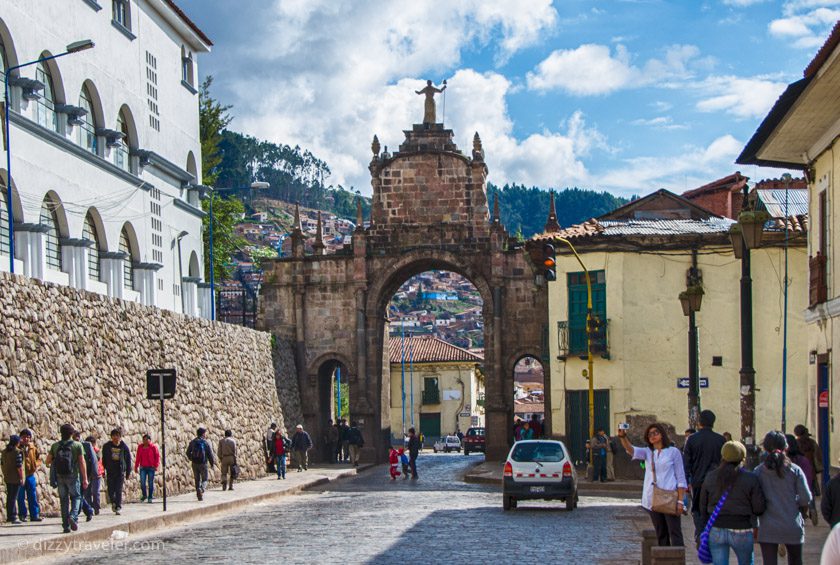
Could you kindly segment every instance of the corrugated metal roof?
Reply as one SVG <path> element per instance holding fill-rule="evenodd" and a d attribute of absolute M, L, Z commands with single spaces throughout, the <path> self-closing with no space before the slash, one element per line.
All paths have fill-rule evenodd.
<path fill-rule="evenodd" d="M 694 234 L 703 234 L 728 232 L 729 228 L 735 221 L 728 218 L 711 218 L 704 220 L 630 220 L 622 221 L 602 220 L 598 222 L 605 228 L 601 235 L 607 236 L 616 235 L 671 235 Z"/>
<path fill-rule="evenodd" d="M 461 361 L 475 363 L 483 362 L 483 357 L 465 350 L 434 336 L 417 336 L 404 338 L 398 337 L 389 337 L 389 357 L 391 363 L 400 363 L 404 358 L 407 363 L 410 359 L 412 363 L 434 362 L 446 362 Z"/>
<path fill-rule="evenodd" d="M 808 212 L 809 203 L 807 190 L 795 189 L 790 190 L 778 189 L 758 189 L 756 192 L 759 198 L 772 218 L 783 218 L 793 216 L 806 216 Z M 786 192 L 788 201 L 786 214 L 785 210 L 785 204 Z"/>

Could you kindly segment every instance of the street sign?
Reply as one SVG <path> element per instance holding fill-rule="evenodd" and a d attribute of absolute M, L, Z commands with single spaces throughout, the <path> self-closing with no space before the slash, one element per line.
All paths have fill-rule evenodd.
<path fill-rule="evenodd" d="M 677 378 L 677 388 L 686 389 L 690 387 L 690 381 L 688 377 L 682 378 Z M 699 377 L 699 384 L 700 388 L 708 388 L 709 384 L 708 378 L 704 377 Z"/>
<path fill-rule="evenodd" d="M 829 394 L 828 390 L 823 390 L 825 391 L 820 392 L 818 399 L 818 408 L 829 408 Z"/>
<path fill-rule="evenodd" d="M 470 417 L 471 415 L 471 413 L 469 412 L 461 412 L 459 415 L 459 417 Z"/>
<path fill-rule="evenodd" d="M 163 388 L 163 399 L 169 399 L 174 398 L 176 378 L 176 369 L 151 369 L 146 371 L 147 389 L 147 399 L 153 400 L 157 400 L 161 399 L 160 389 Z"/>

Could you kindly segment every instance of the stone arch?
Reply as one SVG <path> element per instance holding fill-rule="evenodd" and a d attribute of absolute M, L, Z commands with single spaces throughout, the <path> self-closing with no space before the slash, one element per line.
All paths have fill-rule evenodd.
<path fill-rule="evenodd" d="M 200 265 L 198 259 L 197 253 L 192 250 L 189 261 L 188 276 L 194 278 L 201 278 L 201 272 Z"/>
<path fill-rule="evenodd" d="M 187 156 L 186 165 L 186 171 L 192 175 L 194 184 L 199 182 L 197 172 L 197 166 L 195 156 L 193 152 L 189 151 Z"/>
<path fill-rule="evenodd" d="M 341 381 L 349 385 L 353 382 L 351 366 L 347 363 L 347 359 L 344 355 L 337 353 L 328 353 L 320 356 L 310 367 L 309 380 L 314 382 L 316 389 L 315 398 L 317 402 L 316 412 L 319 417 L 314 421 L 310 422 L 309 427 L 313 437 L 324 437 L 327 433 L 328 420 L 334 420 L 341 414 L 337 399 L 333 396 L 336 383 L 336 369 L 340 369 L 340 374 Z M 331 460 L 331 455 L 322 442 L 317 442 L 314 452 L 314 458 L 326 462 Z M 350 385 L 350 398 L 354 394 Z"/>
<path fill-rule="evenodd" d="M 339 362 L 346 367 L 350 374 L 355 375 L 356 373 L 355 367 L 349 357 L 341 353 L 335 352 L 329 352 L 321 355 L 309 364 L 307 372 L 310 375 L 316 375 L 321 366 L 329 361 L 334 360 Z"/>
<path fill-rule="evenodd" d="M 0 17 L 0 42 L 3 46 L 3 54 L 7 67 L 12 67 L 18 65 L 19 62 L 13 37 L 4 21 Z M 15 76 L 19 71 L 15 71 Z"/>
<path fill-rule="evenodd" d="M 530 357 L 535 359 L 543 365 L 545 365 L 540 357 L 540 351 L 534 351 L 532 347 L 528 346 L 514 350 L 514 352 L 507 356 L 503 365 L 503 370 L 507 372 L 512 372 L 520 361 L 525 358 Z"/>
<path fill-rule="evenodd" d="M 57 63 L 56 59 L 51 59 L 42 63 L 49 71 L 52 84 L 54 102 L 57 104 L 66 104 L 67 101 L 64 83 L 59 67 Z M 51 57 L 53 55 L 50 51 L 45 51 L 40 54 L 39 58 Z"/>

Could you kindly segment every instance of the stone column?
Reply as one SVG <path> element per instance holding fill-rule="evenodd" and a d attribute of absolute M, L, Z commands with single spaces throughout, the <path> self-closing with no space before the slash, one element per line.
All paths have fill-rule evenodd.
<path fill-rule="evenodd" d="M 198 292 L 198 298 L 199 316 L 205 319 L 211 319 L 211 305 L 212 297 L 211 286 L 209 283 L 201 282 L 197 284 Z"/>
<path fill-rule="evenodd" d="M 100 279 L 108 286 L 108 295 L 114 298 L 122 299 L 124 295 L 123 268 L 125 261 L 129 260 L 128 254 L 121 252 L 104 252 L 100 251 Z"/>
<path fill-rule="evenodd" d="M 143 305 L 150 306 L 155 306 L 157 290 L 155 278 L 155 273 L 164 266 L 158 263 L 141 263 L 139 262 L 134 264 L 134 277 L 135 287 L 140 295 L 140 301 Z"/>
<path fill-rule="evenodd" d="M 46 257 L 45 253 L 46 237 L 45 235 L 49 229 L 46 225 L 36 224 L 19 223 L 14 225 L 15 233 L 15 255 L 21 258 L 24 267 L 23 274 L 28 277 L 42 279 L 46 268 Z"/>
<path fill-rule="evenodd" d="M 508 441 L 508 431 L 512 425 L 508 409 L 509 401 L 506 397 L 505 375 L 503 374 L 502 359 L 502 288 L 496 285 L 493 289 L 493 326 L 492 331 L 493 339 L 492 350 L 486 350 L 485 365 L 489 370 L 485 380 L 486 439 L 486 459 L 491 460 L 504 460 L 509 448 Z"/>
<path fill-rule="evenodd" d="M 182 297 L 184 309 L 184 314 L 191 316 L 199 316 L 198 289 L 197 285 L 201 282 L 201 279 L 196 277 L 182 277 Z"/>
<path fill-rule="evenodd" d="M 69 285 L 74 288 L 83 289 L 88 289 L 88 256 L 89 248 L 95 244 L 92 240 L 83 239 L 61 238 L 60 242 L 61 246 L 62 260 L 63 269 L 69 276 Z"/>

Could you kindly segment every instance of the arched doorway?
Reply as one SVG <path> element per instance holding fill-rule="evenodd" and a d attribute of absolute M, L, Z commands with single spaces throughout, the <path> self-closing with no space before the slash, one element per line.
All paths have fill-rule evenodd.
<path fill-rule="evenodd" d="M 313 376 L 314 383 L 317 389 L 318 421 L 307 425 L 310 434 L 315 445 L 312 456 L 315 461 L 328 462 L 332 460 L 332 455 L 326 441 L 329 434 L 329 425 L 335 425 L 339 420 L 344 419 L 348 425 L 353 422 L 350 407 L 350 385 L 351 377 L 347 362 L 342 360 L 340 355 L 335 354 L 322 357 L 316 363 L 317 371 Z"/>
<path fill-rule="evenodd" d="M 550 436 L 551 430 L 546 428 L 547 396 L 547 381 L 542 363 L 532 355 L 525 355 L 516 362 L 513 371 L 514 439 L 520 439 L 520 434 L 525 428 L 526 421 L 533 438 Z"/>

